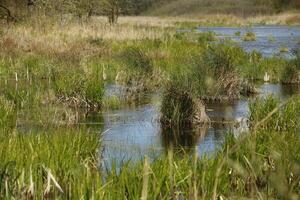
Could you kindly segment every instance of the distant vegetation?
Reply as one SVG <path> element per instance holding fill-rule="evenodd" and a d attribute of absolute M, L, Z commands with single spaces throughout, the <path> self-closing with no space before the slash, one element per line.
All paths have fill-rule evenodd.
<path fill-rule="evenodd" d="M 231 14 L 243 16 L 277 13 L 281 11 L 299 9 L 300 7 L 300 2 L 297 0 L 237 0 L 239 1 L 231 0 L 188 0 L 184 1 L 178 0 L 169 0 L 165 1 L 161 0 L 72 0 L 68 1 L 64 0 L 53 1 L 47 0 L 0 0 L 0 18 L 10 21 L 15 21 L 30 17 L 47 16 L 47 17 L 57 15 L 62 17 L 67 14 L 72 14 L 80 19 L 84 18 L 85 19 L 97 15 L 103 15 L 107 16 L 110 23 L 112 24 L 116 23 L 119 16 L 124 15 L 164 15 L 168 16 L 185 15 L 218 14 Z"/>
<path fill-rule="evenodd" d="M 178 0 L 171 0 L 163 1 L 161 0 L 157 3 L 156 3 L 146 11 L 147 14 L 152 15 L 178 16 L 179 15 L 196 15 L 200 16 L 203 14 L 232 14 L 242 16 L 256 15 L 277 13 L 283 11 L 291 9 L 291 10 L 300 8 L 300 1 L 296 0 L 184 0 L 186 1 Z"/>

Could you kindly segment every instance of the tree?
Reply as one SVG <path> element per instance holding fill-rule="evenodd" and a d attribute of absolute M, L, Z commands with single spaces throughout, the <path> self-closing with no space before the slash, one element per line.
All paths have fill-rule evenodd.
<path fill-rule="evenodd" d="M 132 2 L 129 0 L 102 0 L 101 4 L 102 8 L 102 14 L 103 14 L 108 17 L 108 20 L 110 24 L 116 24 L 119 16 L 122 14 L 124 14 L 129 13 L 132 7 Z"/>
<path fill-rule="evenodd" d="M 8 22 L 13 21 L 17 21 L 17 19 L 13 14 L 9 6 L 8 2 L 7 2 L 4 0 L 0 0 L 0 19 L 6 19 L 7 21 Z"/>

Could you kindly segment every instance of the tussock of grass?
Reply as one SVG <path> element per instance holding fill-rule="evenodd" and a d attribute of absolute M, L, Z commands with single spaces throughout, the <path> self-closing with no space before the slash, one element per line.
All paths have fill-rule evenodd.
<path fill-rule="evenodd" d="M 255 33 L 251 32 L 248 32 L 243 36 L 243 40 L 246 41 L 255 41 L 256 40 L 256 36 Z"/>

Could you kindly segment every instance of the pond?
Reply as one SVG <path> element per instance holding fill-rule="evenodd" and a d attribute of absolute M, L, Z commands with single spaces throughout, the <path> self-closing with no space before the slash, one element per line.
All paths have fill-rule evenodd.
<path fill-rule="evenodd" d="M 214 32 L 217 36 L 219 38 L 223 39 L 227 38 L 231 39 L 239 44 L 245 51 L 250 52 L 254 51 L 261 52 L 263 56 L 269 57 L 274 55 L 278 55 L 288 57 L 292 57 L 292 49 L 300 49 L 300 27 L 298 26 L 252 26 L 250 27 L 199 27 L 197 30 L 201 32 Z M 244 41 L 243 37 L 247 32 L 251 32 L 255 34 L 257 40 L 253 41 Z"/>
<path fill-rule="evenodd" d="M 178 150 L 184 150 L 186 153 L 196 148 L 200 157 L 206 155 L 210 156 L 220 148 L 224 142 L 226 135 L 233 128 L 232 125 L 225 125 L 214 123 L 208 128 L 204 128 L 199 130 L 184 130 L 188 133 L 183 137 L 181 134 L 176 132 L 179 137 L 175 137 L 170 130 L 162 130 L 159 120 L 160 114 L 159 108 L 160 106 L 160 94 L 153 94 L 145 97 L 143 104 L 136 106 L 127 106 L 121 109 L 112 111 L 108 111 L 103 114 L 104 122 L 104 132 L 102 136 L 102 156 L 105 163 L 109 165 L 112 161 L 119 162 L 123 162 L 139 160 L 146 155 L 151 158 L 155 158 L 164 153 L 171 147 Z M 206 110 L 212 121 L 218 121 L 223 120 L 228 121 L 232 121 L 239 117 L 248 117 L 249 113 L 249 104 L 252 99 L 243 99 L 228 103 L 216 103 L 206 105 Z M 269 95 L 273 95 L 283 100 L 287 99 L 294 94 L 300 93 L 300 87 L 288 85 L 274 84 L 259 84 L 260 93 L 258 98 L 264 98 Z"/>

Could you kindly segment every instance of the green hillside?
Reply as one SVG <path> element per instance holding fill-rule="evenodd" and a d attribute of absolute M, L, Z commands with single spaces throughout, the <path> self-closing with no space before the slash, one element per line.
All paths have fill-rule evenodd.
<path fill-rule="evenodd" d="M 143 14 L 150 15 L 177 16 L 178 15 L 188 15 L 211 14 L 234 14 L 242 16 L 245 16 L 261 14 L 270 14 L 292 9 L 300 8 L 300 0 L 166 0 L 160 1 L 154 4 Z"/>

